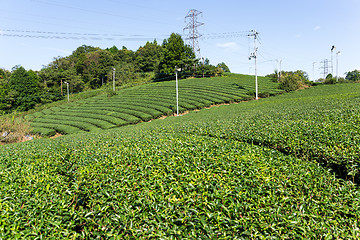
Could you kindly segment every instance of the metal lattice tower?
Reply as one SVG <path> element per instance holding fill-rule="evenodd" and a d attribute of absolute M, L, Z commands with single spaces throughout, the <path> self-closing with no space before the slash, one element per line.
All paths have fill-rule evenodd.
<path fill-rule="evenodd" d="M 329 60 L 327 59 L 325 59 L 319 63 L 322 65 L 319 69 L 321 69 L 324 77 L 324 80 L 328 74 L 329 70 Z"/>
<path fill-rule="evenodd" d="M 194 9 L 191 9 L 188 13 L 185 18 L 185 22 L 187 23 L 186 27 L 183 30 L 185 34 L 185 30 L 189 32 L 185 35 L 188 36 L 184 39 L 189 42 L 193 49 L 193 51 L 197 58 L 201 58 L 200 53 L 199 41 L 197 40 L 202 36 L 198 31 L 198 27 L 199 27 L 205 24 L 204 23 L 198 22 L 198 16 L 202 15 L 202 12 L 199 11 Z"/>

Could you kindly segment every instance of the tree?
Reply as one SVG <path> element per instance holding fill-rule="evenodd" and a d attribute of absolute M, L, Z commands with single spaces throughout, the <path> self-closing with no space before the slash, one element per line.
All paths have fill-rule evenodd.
<path fill-rule="evenodd" d="M 163 53 L 159 65 L 158 73 L 165 75 L 173 74 L 176 66 L 181 68 L 185 71 L 191 69 L 197 61 L 195 58 L 195 55 L 191 47 L 185 44 L 182 38 L 179 34 L 172 33 L 169 39 L 165 39 L 162 45 L 163 49 Z"/>
<path fill-rule="evenodd" d="M 324 82 L 326 84 L 335 84 L 336 82 L 336 78 L 334 78 L 332 74 L 328 74 L 325 79 Z"/>
<path fill-rule="evenodd" d="M 345 79 L 349 81 L 360 81 L 360 71 L 358 70 L 353 70 L 355 71 L 348 72 L 346 75 Z"/>
<path fill-rule="evenodd" d="M 283 89 L 288 92 L 290 91 L 294 91 L 299 89 L 304 88 L 312 84 L 309 81 L 307 73 L 301 70 L 298 70 L 294 72 L 289 71 L 289 72 L 282 71 L 281 74 L 281 76 L 279 80 L 280 86 Z"/>
<path fill-rule="evenodd" d="M 230 72 L 230 70 L 228 66 L 223 62 L 221 63 L 220 63 L 216 66 L 220 68 L 224 71 L 225 72 L 231 73 Z"/>
<path fill-rule="evenodd" d="M 149 72 L 156 71 L 159 67 L 160 62 L 162 54 L 162 48 L 159 44 L 158 46 L 156 39 L 153 43 L 149 42 L 146 43 L 144 47 L 140 47 L 136 52 L 136 63 L 139 67 L 142 72 Z"/>
<path fill-rule="evenodd" d="M 11 107 L 11 103 L 9 102 L 8 95 L 10 89 L 9 88 L 8 79 L 10 75 L 11 74 L 7 71 L 3 69 L 0 69 L 0 114 L 8 111 Z"/>
<path fill-rule="evenodd" d="M 8 82 L 8 80 L 11 74 L 10 72 L 4 69 L 1 69 L 0 67 L 0 84 L 2 84 L 6 82 Z"/>
<path fill-rule="evenodd" d="M 40 98 L 39 97 L 40 93 L 40 89 L 38 85 L 39 79 L 37 75 L 29 73 L 21 66 L 17 66 L 13 68 L 13 70 L 9 82 L 9 86 L 10 92 L 13 98 L 14 98 L 14 102 L 12 108 L 16 108 L 20 111 L 25 111 L 33 108 L 36 104 L 40 102 Z"/>

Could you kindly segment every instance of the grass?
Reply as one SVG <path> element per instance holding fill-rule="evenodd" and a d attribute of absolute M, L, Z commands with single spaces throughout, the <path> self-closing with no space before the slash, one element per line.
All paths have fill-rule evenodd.
<path fill-rule="evenodd" d="M 24 119 L 20 117 L 15 118 L 15 114 L 12 115 L 0 116 L 0 142 L 1 144 L 5 144 L 19 142 L 23 141 L 24 136 L 30 133 L 31 129 L 30 124 Z"/>

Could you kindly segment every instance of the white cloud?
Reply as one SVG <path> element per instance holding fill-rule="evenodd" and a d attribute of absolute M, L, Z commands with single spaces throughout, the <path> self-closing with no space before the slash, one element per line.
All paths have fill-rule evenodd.
<path fill-rule="evenodd" d="M 320 26 L 316 26 L 312 29 L 315 31 L 320 30 L 322 28 Z"/>
<path fill-rule="evenodd" d="M 240 47 L 237 43 L 233 42 L 230 42 L 226 43 L 219 43 L 215 45 L 220 48 L 221 48 L 226 52 L 235 52 L 239 50 L 240 50 Z"/>

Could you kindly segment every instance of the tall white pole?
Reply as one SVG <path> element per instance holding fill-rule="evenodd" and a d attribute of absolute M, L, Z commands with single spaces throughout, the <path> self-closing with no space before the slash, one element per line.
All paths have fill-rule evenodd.
<path fill-rule="evenodd" d="M 247 35 L 250 37 L 254 37 L 254 54 L 253 52 L 249 58 L 250 61 L 252 57 L 253 58 L 255 59 L 255 82 L 256 96 L 255 96 L 257 101 L 258 99 L 258 88 L 257 71 L 257 50 L 258 50 L 256 46 L 257 35 L 259 34 L 259 33 L 255 31 L 257 30 L 252 30 L 250 34 Z"/>
<path fill-rule="evenodd" d="M 256 39 L 256 29 L 254 32 L 255 36 L 254 34 L 254 44 L 255 50 L 254 54 L 255 62 L 255 76 L 256 92 L 256 100 L 258 100 L 258 86 L 257 71 L 257 54 Z"/>
<path fill-rule="evenodd" d="M 64 82 L 66 85 L 67 83 L 67 97 L 69 103 L 69 83 L 68 82 Z"/>
<path fill-rule="evenodd" d="M 333 50 L 331 50 L 331 73 L 333 76 Z"/>
<path fill-rule="evenodd" d="M 203 79 L 204 77 L 204 66 L 205 68 L 204 63 L 204 58 L 202 56 L 203 63 L 203 67 L 202 65 L 203 69 L 202 71 L 203 73 Z"/>
<path fill-rule="evenodd" d="M 280 60 L 280 68 L 279 75 L 281 79 L 282 64 L 282 60 Z"/>
<path fill-rule="evenodd" d="M 176 102 L 177 116 L 179 116 L 179 112 L 178 101 L 178 68 L 176 67 L 175 66 L 176 70 L 175 68 L 176 78 Z"/>
<path fill-rule="evenodd" d="M 315 81 L 315 66 L 316 62 L 313 62 L 313 81 Z"/>
<path fill-rule="evenodd" d="M 339 50 L 336 54 L 336 82 L 338 82 L 338 56 L 340 53 L 340 52 Z"/>
<path fill-rule="evenodd" d="M 281 66 L 282 60 L 279 60 L 279 67 L 278 78 L 278 82 L 280 82 L 281 72 Z"/>
<path fill-rule="evenodd" d="M 114 67 L 113 69 L 113 90 L 115 93 L 115 73 L 116 69 Z"/>
<path fill-rule="evenodd" d="M 333 69 L 334 71 L 333 66 L 333 51 L 336 50 L 336 47 L 333 45 L 331 49 L 331 74 L 334 75 Z"/>
<path fill-rule="evenodd" d="M 69 83 L 67 83 L 67 90 L 68 102 L 69 100 Z"/>

